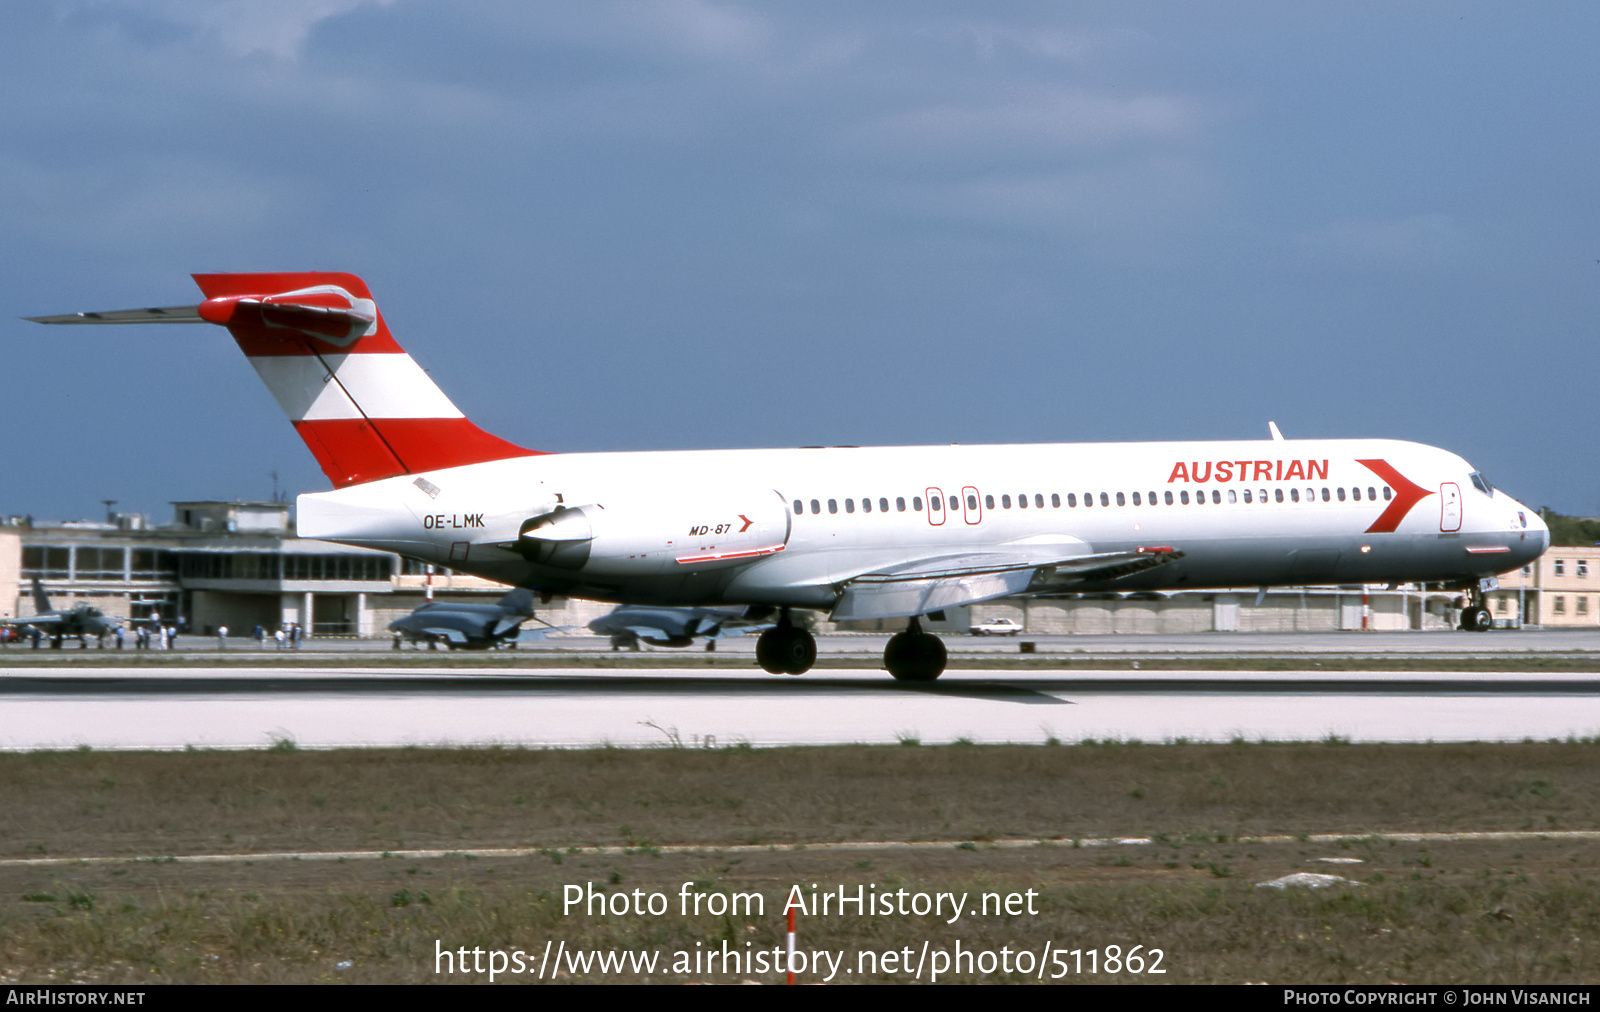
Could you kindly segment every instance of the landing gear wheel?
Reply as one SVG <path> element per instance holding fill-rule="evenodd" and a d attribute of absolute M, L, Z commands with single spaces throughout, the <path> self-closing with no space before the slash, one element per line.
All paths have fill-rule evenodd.
<path fill-rule="evenodd" d="M 1461 628 L 1466 631 L 1486 632 L 1493 628 L 1493 620 L 1492 615 L 1486 607 L 1468 607 L 1462 611 Z"/>
<path fill-rule="evenodd" d="M 947 662 L 947 650 L 942 640 L 938 636 L 922 632 L 918 621 L 914 619 L 909 629 L 890 637 L 884 652 L 884 666 L 895 679 L 914 682 L 931 682 L 937 679 L 944 670 Z"/>
<path fill-rule="evenodd" d="M 756 644 L 757 661 L 764 671 L 776 674 L 780 673 L 796 675 L 803 674 L 814 665 L 817 652 L 815 639 L 808 631 L 794 627 L 785 614 L 777 626 L 762 633 Z"/>

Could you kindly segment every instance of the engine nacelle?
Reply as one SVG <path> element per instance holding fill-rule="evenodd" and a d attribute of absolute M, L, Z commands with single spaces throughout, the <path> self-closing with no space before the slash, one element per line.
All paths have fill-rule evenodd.
<path fill-rule="evenodd" d="M 675 569 L 713 569 L 739 565 L 784 550 L 792 522 L 787 504 L 775 490 L 754 491 L 712 490 L 687 499 L 667 494 L 653 502 L 619 501 L 558 508 L 522 522 L 514 549 L 537 565 L 594 575 L 662 573 Z"/>

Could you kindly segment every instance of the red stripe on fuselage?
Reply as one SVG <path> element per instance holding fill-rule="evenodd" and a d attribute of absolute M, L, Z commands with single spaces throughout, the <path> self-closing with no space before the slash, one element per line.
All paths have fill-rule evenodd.
<path fill-rule="evenodd" d="M 435 419 L 431 418 L 408 419 L 386 418 L 300 421 L 293 424 L 336 487 L 400 475 L 516 457 L 542 455 L 485 432 L 466 418 Z"/>
<path fill-rule="evenodd" d="M 1395 498 L 1365 533 L 1393 533 L 1415 504 L 1425 497 L 1433 493 L 1414 484 L 1399 473 L 1387 461 L 1380 459 L 1370 459 L 1356 461 L 1375 473 L 1394 490 Z"/>

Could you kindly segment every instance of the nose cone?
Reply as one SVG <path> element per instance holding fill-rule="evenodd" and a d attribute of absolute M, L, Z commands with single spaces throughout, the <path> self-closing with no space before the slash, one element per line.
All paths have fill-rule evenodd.
<path fill-rule="evenodd" d="M 1550 544 L 1550 534 L 1549 527 L 1537 512 L 1512 499 L 1511 504 L 1515 512 L 1515 517 L 1518 527 L 1525 523 L 1524 533 L 1525 537 L 1513 546 L 1513 555 L 1519 565 L 1525 565 L 1535 560 L 1547 550 Z"/>
<path fill-rule="evenodd" d="M 1549 527 L 1539 514 L 1531 513 L 1528 518 L 1530 535 L 1537 531 L 1539 542 L 1539 555 L 1550 547 L 1551 539 Z"/>

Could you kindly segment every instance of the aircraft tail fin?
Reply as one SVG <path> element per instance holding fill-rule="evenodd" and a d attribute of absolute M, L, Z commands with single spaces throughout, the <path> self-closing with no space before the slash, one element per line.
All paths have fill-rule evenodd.
<path fill-rule="evenodd" d="M 531 616 L 534 611 L 534 599 L 532 590 L 524 588 L 515 588 L 506 594 L 497 602 L 500 607 L 516 613 Z"/>
<path fill-rule="evenodd" d="M 32 580 L 32 595 L 36 615 L 43 615 L 53 611 L 51 603 L 43 589 L 39 577 L 35 576 Z"/>
<path fill-rule="evenodd" d="M 193 275 L 207 300 L 199 305 L 31 318 L 34 322 L 60 324 L 123 323 L 213 323 L 227 328 L 336 488 L 399 475 L 537 453 L 488 434 L 463 416 L 431 379 L 393 339 L 365 283 L 353 274 L 324 272 Z"/>

